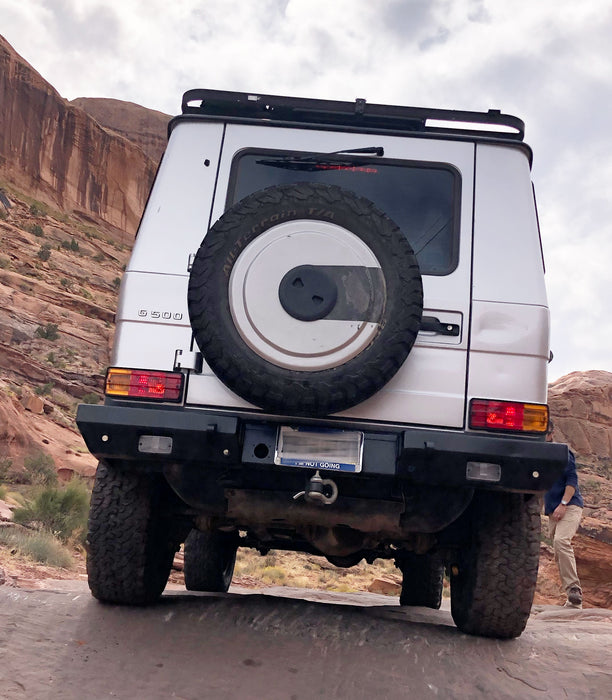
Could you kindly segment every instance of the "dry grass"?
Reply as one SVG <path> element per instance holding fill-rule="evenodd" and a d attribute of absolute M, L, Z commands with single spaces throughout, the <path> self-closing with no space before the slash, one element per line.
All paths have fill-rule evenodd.
<path fill-rule="evenodd" d="M 401 580 L 401 576 L 392 561 L 376 560 L 372 565 L 362 562 L 350 568 L 338 568 L 328 562 L 325 558 L 299 553 L 279 551 L 272 551 L 263 556 L 254 550 L 240 548 L 238 552 L 233 582 L 239 585 L 246 584 L 253 586 L 257 584 L 309 588 L 340 592 L 352 592 L 367 591 L 374 580 L 380 578 Z"/>

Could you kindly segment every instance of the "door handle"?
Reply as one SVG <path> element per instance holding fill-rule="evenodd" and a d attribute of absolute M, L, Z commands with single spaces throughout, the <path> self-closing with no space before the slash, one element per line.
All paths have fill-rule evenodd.
<path fill-rule="evenodd" d="M 431 316 L 422 316 L 420 329 L 421 331 L 432 332 L 440 335 L 451 336 L 459 336 L 460 332 L 460 327 L 458 324 L 446 323 L 442 323 L 438 318 Z"/>

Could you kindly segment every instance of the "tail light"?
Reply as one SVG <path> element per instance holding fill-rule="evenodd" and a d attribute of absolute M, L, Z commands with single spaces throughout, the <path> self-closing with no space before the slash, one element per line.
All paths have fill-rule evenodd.
<path fill-rule="evenodd" d="M 514 432 L 543 433 L 547 432 L 549 416 L 548 406 L 544 404 L 537 404 L 480 399 L 474 399 L 470 402 L 469 423 L 470 428 L 479 429 Z"/>
<path fill-rule="evenodd" d="M 107 373 L 105 387 L 105 394 L 111 397 L 140 399 L 152 401 L 179 402 L 182 398 L 184 375 L 179 372 L 171 372 L 117 368 L 109 368 Z"/>

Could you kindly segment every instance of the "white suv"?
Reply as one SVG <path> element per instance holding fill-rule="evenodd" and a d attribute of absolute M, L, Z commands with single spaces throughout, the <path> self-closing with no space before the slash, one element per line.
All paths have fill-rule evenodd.
<path fill-rule="evenodd" d="M 122 283 L 112 364 L 107 375 L 105 405 L 81 405 L 76 419 L 91 452 L 100 459 L 91 506 L 88 551 L 89 583 L 94 596 L 109 603 L 142 604 L 156 600 L 166 584 L 175 550 L 185 541 L 185 584 L 191 590 L 226 591 L 231 581 L 237 546 L 318 553 L 341 568 L 380 557 L 394 559 L 404 576 L 400 604 L 439 607 L 445 567 L 450 577 L 452 615 L 464 632 L 500 637 L 516 637 L 524 629 L 533 599 L 539 556 L 539 495 L 551 485 L 567 462 L 567 447 L 545 442 L 547 424 L 548 313 L 538 224 L 530 175 L 531 151 L 523 141 L 523 122 L 500 112 L 477 113 L 193 90 L 184 95 L 182 114 L 170 122 L 169 139 Z"/>

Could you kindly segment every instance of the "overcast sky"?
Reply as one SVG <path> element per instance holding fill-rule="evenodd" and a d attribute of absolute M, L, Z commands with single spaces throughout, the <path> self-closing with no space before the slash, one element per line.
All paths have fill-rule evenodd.
<path fill-rule="evenodd" d="M 522 117 L 526 123 L 526 140 L 534 149 L 534 175 L 547 268 L 547 281 L 552 319 L 551 344 L 555 358 L 548 371 L 551 381 L 573 370 L 612 369 L 612 2 L 605 0 L 243 0 L 0 0 L 0 33 L 64 97 L 114 97 L 173 114 L 178 112 L 183 91 L 196 87 L 347 100 L 363 97 L 370 102 L 474 110 L 494 108 Z"/>

